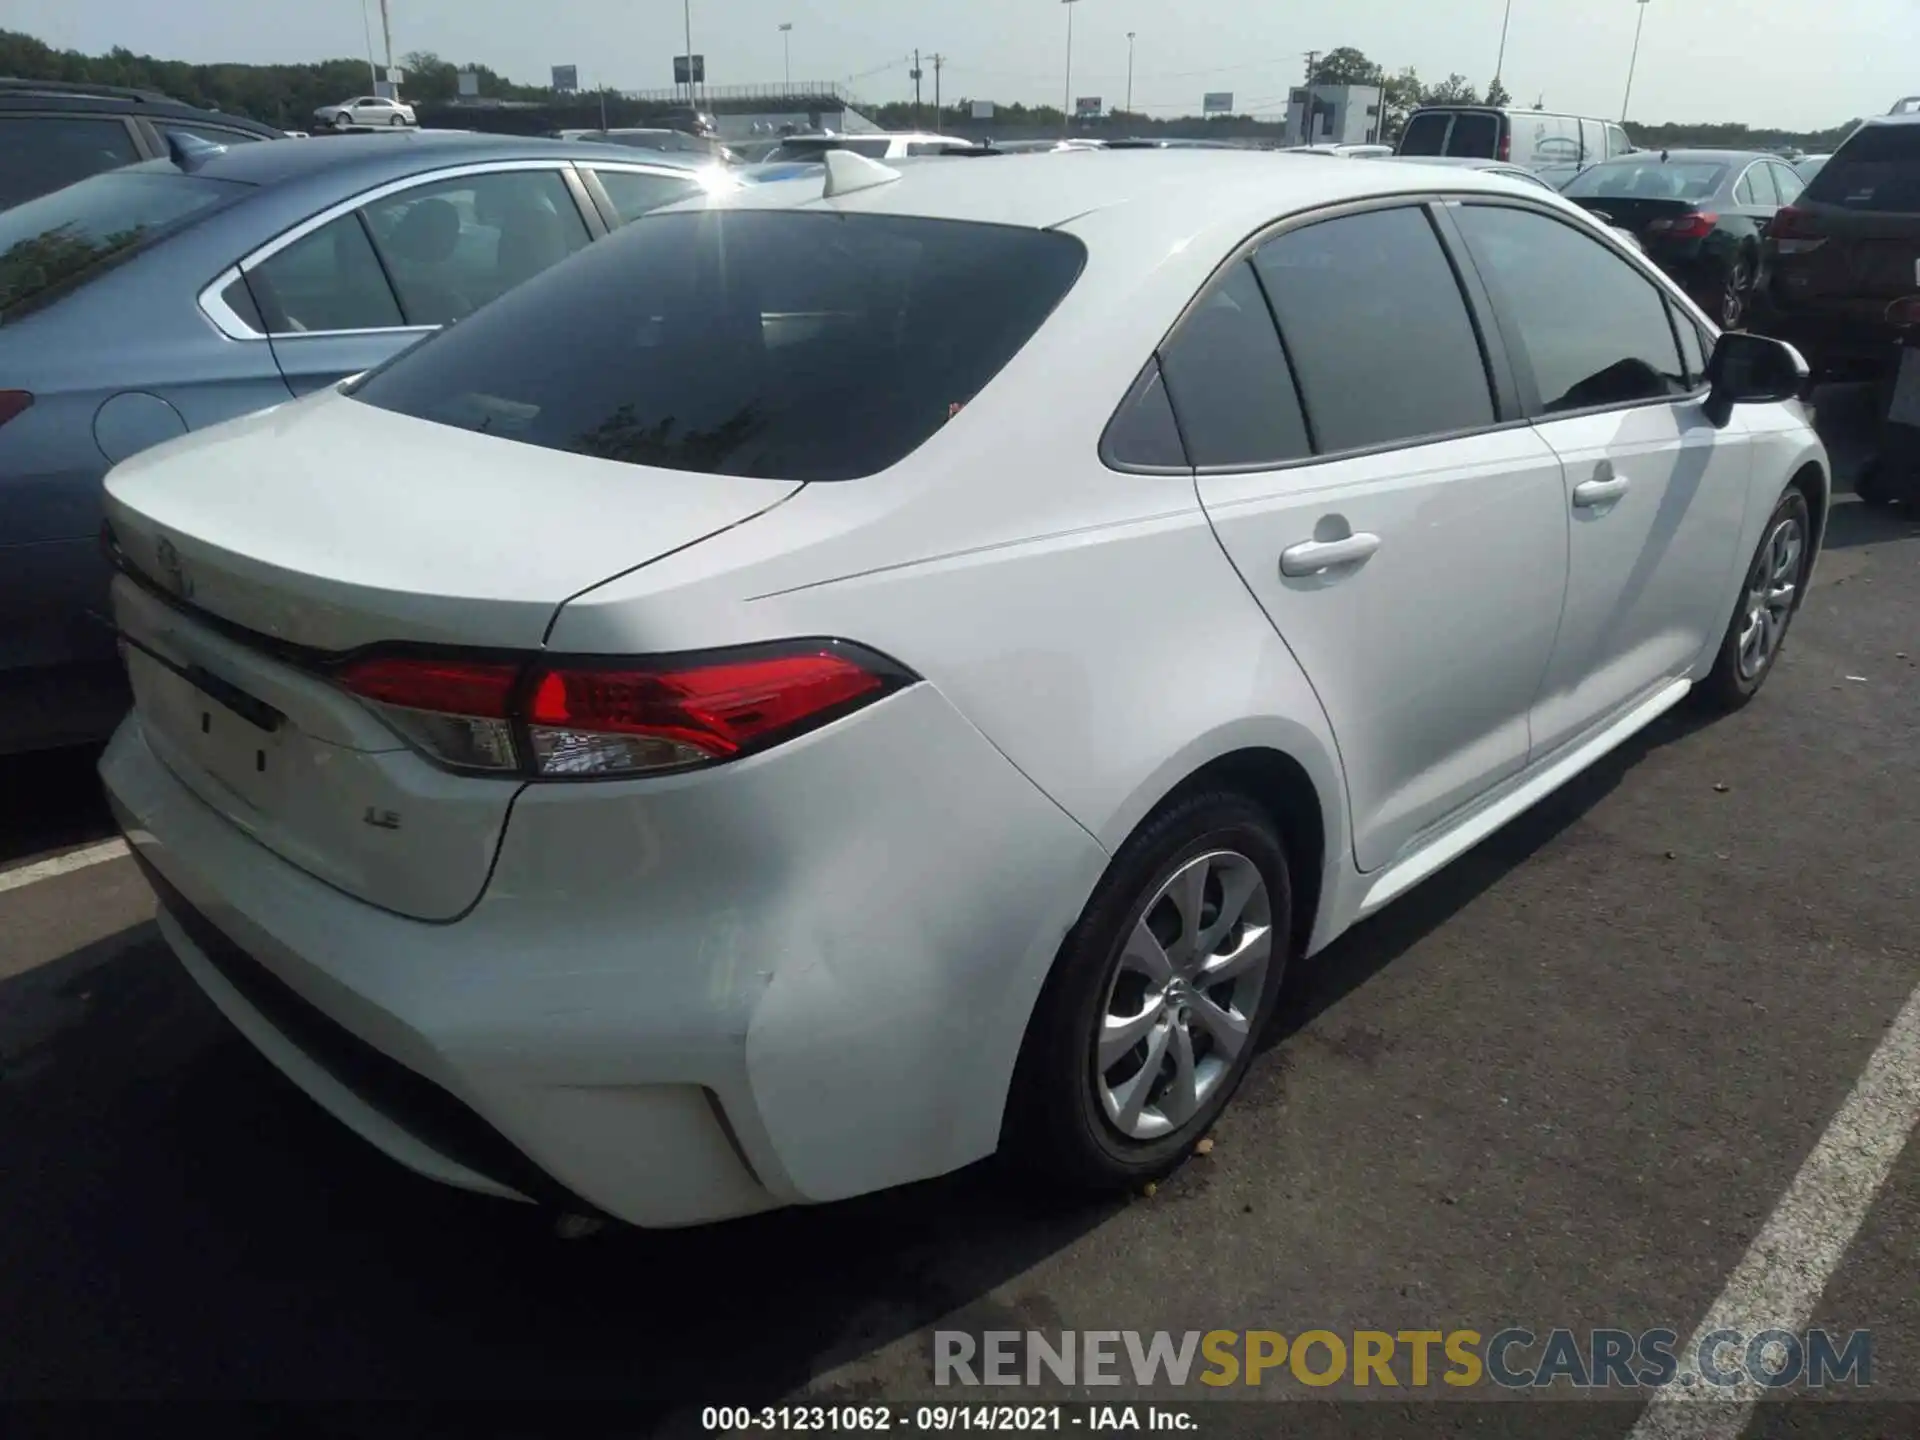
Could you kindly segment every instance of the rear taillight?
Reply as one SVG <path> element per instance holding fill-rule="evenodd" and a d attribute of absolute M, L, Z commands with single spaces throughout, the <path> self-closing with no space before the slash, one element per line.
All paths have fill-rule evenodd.
<path fill-rule="evenodd" d="M 375 656 L 349 663 L 335 678 L 350 692 L 371 703 L 401 735 L 435 759 L 461 769 L 513 772 L 519 769 L 511 706 L 524 668 L 518 664 L 397 655 Z"/>
<path fill-rule="evenodd" d="M 845 642 L 821 640 L 752 647 L 697 656 L 638 660 L 539 658 L 520 663 L 400 654 L 377 655 L 350 663 L 334 676 L 346 689 L 369 703 L 412 745 L 452 769 L 543 777 L 631 776 L 712 765 L 765 749 L 861 708 L 917 678 L 886 658 Z"/>
<path fill-rule="evenodd" d="M 23 390 L 0 390 L 0 426 L 5 424 L 32 406 L 34 402 L 34 394 Z"/>
<path fill-rule="evenodd" d="M 1765 228 L 1765 237 L 1774 242 L 1778 253 L 1785 255 L 1810 253 L 1826 243 L 1825 237 L 1818 235 L 1814 218 L 1809 212 L 1790 206 L 1778 211 Z"/>
<path fill-rule="evenodd" d="M 1511 163 L 1511 131 L 1503 124 L 1499 141 L 1497 159 L 1504 163 Z"/>
<path fill-rule="evenodd" d="M 1717 214 L 1709 212 L 1696 212 L 1673 218 L 1654 219 L 1648 226 L 1649 231 L 1659 233 L 1674 239 L 1704 239 L 1713 233 L 1719 219 Z"/>

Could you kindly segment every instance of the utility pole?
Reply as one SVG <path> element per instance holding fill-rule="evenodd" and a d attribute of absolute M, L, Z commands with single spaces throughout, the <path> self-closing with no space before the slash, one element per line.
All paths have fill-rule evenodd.
<path fill-rule="evenodd" d="M 914 51 L 911 75 L 914 86 L 914 129 L 921 129 L 921 90 L 922 72 L 919 49 Z"/>
<path fill-rule="evenodd" d="M 692 45 L 690 11 L 690 0 L 683 0 L 683 15 L 688 81 L 688 107 L 697 111 L 697 103 L 695 95 L 693 50 Z"/>
<path fill-rule="evenodd" d="M 934 67 L 935 91 L 935 130 L 940 129 L 943 122 L 941 72 L 945 57 L 937 53 L 930 57 Z"/>
<path fill-rule="evenodd" d="M 391 84 L 393 73 L 393 53 L 388 0 L 380 0 L 386 71 L 386 78 Z M 398 92 L 395 88 L 395 99 Z"/>
<path fill-rule="evenodd" d="M 1494 86 L 1500 86 L 1503 78 L 1504 54 L 1506 48 L 1512 8 L 1512 0 L 1507 0 L 1504 17 L 1494 79 Z"/>
<path fill-rule="evenodd" d="M 1132 104 L 1135 46 L 1136 32 L 1130 31 L 1126 33 L 1129 46 L 1126 98 L 1125 109 L 1131 115 L 1132 109 Z"/>
<path fill-rule="evenodd" d="M 1067 8 L 1066 74 L 1063 105 L 1063 133 L 1070 133 L 1073 113 L 1073 103 L 1071 77 L 1073 30 L 1073 12 L 1072 7 L 1079 0 L 1061 0 Z"/>
<path fill-rule="evenodd" d="M 370 15 L 368 9 L 368 0 L 361 0 L 363 13 L 363 22 L 370 78 L 370 93 L 377 94 L 379 77 L 371 29 Z"/>
<path fill-rule="evenodd" d="M 1306 101 L 1303 111 L 1303 143 L 1310 144 L 1315 143 L 1315 113 L 1317 64 L 1320 51 L 1306 52 L 1307 69 Z"/>
<path fill-rule="evenodd" d="M 794 27 L 791 22 L 783 22 L 778 27 L 783 39 L 783 71 L 786 91 L 791 91 L 790 36 Z"/>
<path fill-rule="evenodd" d="M 1639 0 L 1639 15 L 1623 101 L 1621 120 L 1623 124 L 1626 120 L 1631 97 L 1634 76 L 1648 0 Z"/>

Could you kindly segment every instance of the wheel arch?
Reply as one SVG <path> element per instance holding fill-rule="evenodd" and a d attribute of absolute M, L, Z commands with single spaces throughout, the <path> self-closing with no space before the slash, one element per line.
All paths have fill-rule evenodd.
<path fill-rule="evenodd" d="M 1149 817 L 1189 794 L 1217 787 L 1245 795 L 1267 813 L 1279 832 L 1288 864 L 1291 894 L 1290 955 L 1296 958 L 1305 953 L 1312 936 L 1323 896 L 1327 850 L 1327 826 L 1318 791 L 1304 766 L 1286 751 L 1263 746 L 1248 746 L 1225 753 L 1207 762 L 1181 781 L 1149 813 Z"/>
<path fill-rule="evenodd" d="M 1786 487 L 1798 489 L 1806 496 L 1813 524 L 1813 549 L 1817 559 L 1823 544 L 1831 502 L 1831 476 L 1826 466 L 1817 459 L 1807 459 L 1796 468 Z"/>

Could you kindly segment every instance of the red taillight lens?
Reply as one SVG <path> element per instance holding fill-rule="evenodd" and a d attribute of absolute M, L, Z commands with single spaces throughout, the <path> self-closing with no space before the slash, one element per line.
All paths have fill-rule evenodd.
<path fill-rule="evenodd" d="M 719 761 L 787 737 L 879 695 L 890 687 L 887 676 L 834 649 L 824 648 L 695 665 L 637 669 L 565 668 L 543 672 L 531 694 L 529 725 L 539 771 L 544 774 L 635 773 Z"/>
<path fill-rule="evenodd" d="M 818 641 L 755 647 L 694 660 L 506 662 L 380 654 L 349 663 L 334 676 L 339 684 L 377 709 L 396 730 L 429 756 L 455 768 L 566 777 L 636 775 L 715 763 L 778 743 L 890 693 L 915 678 L 882 657 L 842 642 Z"/>
<path fill-rule="evenodd" d="M 1657 219 L 1649 223 L 1648 229 L 1676 239 L 1703 239 L 1712 234 L 1720 217 L 1712 212 L 1697 212 L 1670 219 Z"/>
<path fill-rule="evenodd" d="M 1825 238 L 1818 235 L 1814 218 L 1809 212 L 1791 206 L 1779 210 L 1765 228 L 1765 236 L 1776 244 L 1777 252 L 1784 255 L 1810 253 L 1825 244 Z"/>
<path fill-rule="evenodd" d="M 0 426 L 5 424 L 32 406 L 34 402 L 34 394 L 23 390 L 0 390 Z"/>
<path fill-rule="evenodd" d="M 509 705 L 523 670 L 517 664 L 389 655 L 353 661 L 334 677 L 345 689 L 375 705 L 394 728 L 430 756 L 458 768 L 509 772 L 519 768 Z"/>
<path fill-rule="evenodd" d="M 1498 147 L 1498 160 L 1504 163 L 1511 163 L 1511 132 L 1503 125 Z"/>

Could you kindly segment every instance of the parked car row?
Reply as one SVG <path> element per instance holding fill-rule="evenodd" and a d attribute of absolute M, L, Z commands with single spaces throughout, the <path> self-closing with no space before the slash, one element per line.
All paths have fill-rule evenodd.
<path fill-rule="evenodd" d="M 1166 1173 L 1206 1134 L 1249 1069 L 1286 973 L 1691 695 L 1731 710 L 1766 684 L 1810 579 L 1830 504 L 1830 466 L 1802 405 L 1809 375 L 1790 346 L 1716 328 L 1685 291 L 1566 198 L 1484 168 L 1185 149 L 882 160 L 829 146 L 793 180 L 707 186 L 625 149 L 422 136 L 252 148 L 99 176 L 55 197 L 120 265 L 76 263 L 62 292 L 21 298 L 57 378 L 96 370 L 106 333 L 133 389 L 127 435 L 231 381 L 300 397 L 122 459 L 104 482 L 112 616 L 136 702 L 101 762 L 109 795 L 185 969 L 253 1045 L 348 1127 L 425 1176 L 574 1215 L 666 1227 L 867 1193 L 1003 1153 L 1070 1187 L 1121 1190 Z"/>
<path fill-rule="evenodd" d="M 1800 195 L 1768 223 L 1764 247 L 1764 279 L 1756 307 L 1755 327 L 1796 344 L 1822 376 L 1878 380 L 1889 435 L 1920 427 L 1920 410 L 1904 397 L 1920 382 L 1920 349 L 1914 346 L 1920 326 L 1920 101 L 1902 100 L 1889 114 L 1866 121 L 1817 169 Z M 1859 496 L 1868 503 L 1920 502 L 1920 460 L 1905 443 L 1886 447 L 1855 483 Z"/>

